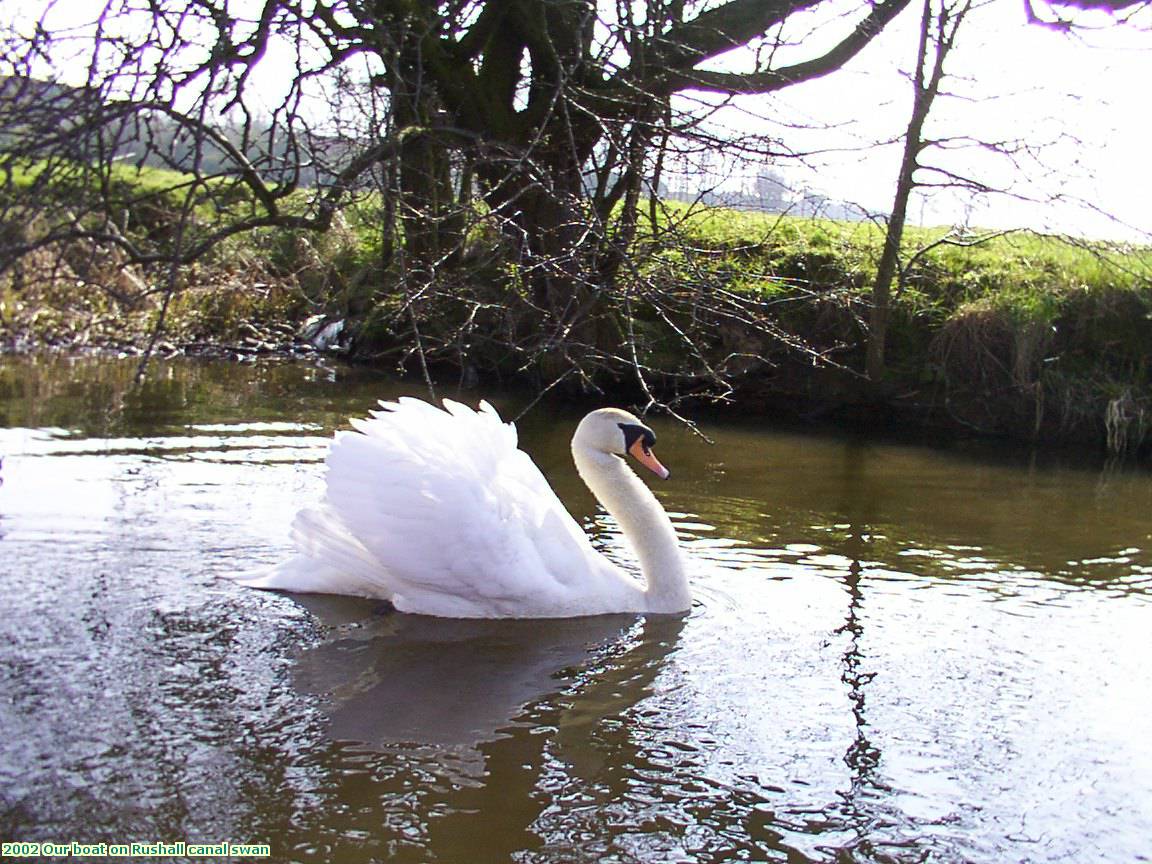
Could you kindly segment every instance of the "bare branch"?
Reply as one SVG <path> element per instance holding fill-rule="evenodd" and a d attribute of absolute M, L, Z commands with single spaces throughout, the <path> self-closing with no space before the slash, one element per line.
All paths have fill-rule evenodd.
<path fill-rule="evenodd" d="M 873 6 L 869 14 L 839 43 L 820 57 L 778 69 L 752 73 L 733 73 L 699 70 L 669 74 L 662 84 L 670 90 L 697 90 L 728 94 L 763 94 L 777 91 L 800 82 L 822 77 L 840 68 L 855 56 L 907 6 L 910 0 L 882 0 Z"/>

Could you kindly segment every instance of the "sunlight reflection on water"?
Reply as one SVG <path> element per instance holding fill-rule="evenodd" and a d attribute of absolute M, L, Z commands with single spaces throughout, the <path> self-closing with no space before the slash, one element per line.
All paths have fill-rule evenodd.
<path fill-rule="evenodd" d="M 388 391 L 378 378 L 319 381 L 295 367 L 261 369 L 251 389 L 234 367 L 178 364 L 156 394 L 164 422 L 149 420 L 145 394 L 120 398 L 133 415 L 108 415 L 106 379 L 122 373 L 96 362 L 103 384 L 81 400 L 84 367 L 69 367 L 67 393 L 56 396 L 50 369 L 11 362 L 0 378 L 12 428 L 0 430 L 5 485 L 0 488 L 0 689 L 0 822 L 6 839 L 229 839 L 273 842 L 275 860 L 475 860 L 1100 861 L 1139 860 L 1152 833 L 1152 742 L 1143 732 L 1152 709 L 1148 654 L 1152 478 L 1139 471 L 1101 476 L 1077 466 L 1047 468 L 921 449 L 734 428 L 714 430 L 719 447 L 706 450 L 675 430 L 661 428 L 661 451 L 681 479 L 657 486 L 690 558 L 697 602 L 685 618 L 608 618 L 563 622 L 456 622 L 383 614 L 372 601 L 276 596 L 237 588 L 227 577 L 274 563 L 288 552 L 286 529 L 298 505 L 318 497 L 329 431 Z M 575 483 L 566 453 L 570 417 L 551 425 L 538 413 L 523 423 L 524 442 L 601 549 L 630 569 L 632 559 L 614 525 Z"/>

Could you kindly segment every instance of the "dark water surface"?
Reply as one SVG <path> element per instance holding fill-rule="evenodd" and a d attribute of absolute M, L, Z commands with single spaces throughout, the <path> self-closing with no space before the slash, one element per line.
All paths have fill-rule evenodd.
<path fill-rule="evenodd" d="M 970 450 L 901 446 L 757 428 L 710 428 L 718 446 L 706 447 L 666 421 L 655 421 L 672 480 L 657 487 L 690 556 L 697 603 L 684 619 L 605 618 L 554 622 L 456 622 L 380 613 L 370 601 L 290 597 L 237 588 L 227 577 L 273 564 L 288 553 L 287 526 L 296 508 L 319 496 L 323 455 L 330 432 L 400 387 L 369 373 L 286 364 L 164 363 L 140 391 L 130 387 L 130 360 L 4 359 L 0 372 L 0 838 L 10 842 L 268 842 L 274 861 L 621 862 L 823 861 L 1112 862 L 1152 861 L 1152 477 L 1146 472 Z M 619 536 L 576 480 L 566 449 L 575 418 L 537 410 L 520 423 L 523 444 L 608 555 L 628 560 Z M 516 399 L 493 400 L 515 414 Z"/>

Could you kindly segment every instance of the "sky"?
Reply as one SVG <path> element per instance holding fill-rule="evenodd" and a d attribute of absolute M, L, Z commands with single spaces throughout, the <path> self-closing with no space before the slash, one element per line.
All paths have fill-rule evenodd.
<path fill-rule="evenodd" d="M 925 161 L 1016 193 L 978 197 L 930 190 L 913 198 L 909 220 L 924 224 L 1017 227 L 1113 239 L 1152 242 L 1152 158 L 1152 112 L 1148 93 L 1152 82 L 1152 8 L 1145 9 L 1129 24 L 1119 24 L 1106 12 L 1079 12 L 1073 32 L 1063 33 L 1027 22 L 1024 0 L 990 0 L 965 22 L 947 66 L 946 90 L 957 95 L 937 98 L 927 129 L 931 135 L 967 136 L 979 140 L 1025 139 L 1045 145 L 1034 155 L 1015 162 L 990 157 L 983 147 L 928 155 Z M 812 154 L 802 160 L 786 159 L 769 164 L 794 188 L 803 187 L 878 214 L 890 210 L 900 154 L 900 144 L 879 145 L 903 131 L 911 106 L 911 88 L 906 76 L 915 58 L 920 3 L 914 2 L 884 32 L 841 70 L 824 78 L 794 86 L 771 97 L 745 98 L 726 110 L 714 121 L 736 135 L 765 132 L 779 139 L 780 148 Z M 833 7 L 786 25 L 785 36 L 799 42 L 794 58 L 810 55 L 814 46 L 833 42 L 850 22 L 824 27 L 819 14 L 835 19 L 841 9 Z M 271 95 L 292 74 L 289 59 L 270 52 L 258 79 Z M 44 0 L 0 0 L 0 19 L 33 21 Z M 63 18 L 92 15 L 97 5 L 85 0 L 55 0 L 55 13 Z M 736 52 L 718 62 L 723 68 L 740 69 L 751 56 Z M 1045 0 L 1032 0 L 1038 11 L 1047 11 Z M 860 0 L 841 0 L 857 10 Z M 231 0 L 239 6 L 256 0 Z"/>
<path fill-rule="evenodd" d="M 987 141 L 1023 138 L 1045 146 L 1017 163 L 992 157 L 982 148 L 926 154 L 925 161 L 1028 197 L 1030 202 L 1006 195 L 972 196 L 929 189 L 914 198 L 909 219 L 926 224 L 1019 227 L 1097 237 L 1148 242 L 1152 237 L 1152 116 L 1149 93 L 1152 86 L 1152 9 L 1143 11 L 1141 20 L 1122 26 L 1106 13 L 1081 13 L 1077 19 L 1082 26 L 1067 34 L 1027 22 L 1023 0 L 993 0 L 965 21 L 946 67 L 945 90 L 956 95 L 937 98 L 927 128 L 929 136 L 961 135 Z M 890 210 L 900 158 L 900 145 L 876 146 L 907 126 L 913 90 L 906 76 L 915 61 L 920 4 L 914 3 L 886 31 L 840 71 L 819 80 L 796 85 L 770 99 L 748 100 L 743 114 L 730 118 L 734 128 L 778 131 L 783 142 L 796 150 L 843 149 L 803 160 L 780 160 L 780 170 L 790 183 L 804 185 L 836 199 L 856 203 L 875 213 Z M 819 128 L 805 132 L 785 127 L 808 123 Z"/>

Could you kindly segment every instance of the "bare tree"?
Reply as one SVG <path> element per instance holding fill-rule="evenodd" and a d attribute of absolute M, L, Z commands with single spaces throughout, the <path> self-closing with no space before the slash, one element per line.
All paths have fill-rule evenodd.
<path fill-rule="evenodd" d="M 989 0 L 924 0 L 921 9 L 915 60 L 909 79 L 912 91 L 911 110 L 901 139 L 903 145 L 891 210 L 886 220 L 884 241 L 873 284 L 865 364 L 866 375 L 874 385 L 884 381 L 886 346 L 894 285 L 897 291 L 912 264 L 933 248 L 946 244 L 970 246 L 998 236 L 1003 232 L 952 231 L 905 258 L 902 249 L 910 198 L 916 188 L 958 189 L 973 196 L 995 194 L 1034 200 L 1007 187 L 998 187 L 973 172 L 950 167 L 947 161 L 950 151 L 975 149 L 1008 161 L 1025 175 L 1024 162 L 1036 165 L 1046 142 L 1020 139 L 988 140 L 969 134 L 950 136 L 925 132 L 937 97 L 959 94 L 943 92 L 948 59 L 956 47 L 961 27 Z M 1067 9 L 1107 9 L 1121 14 L 1125 9 L 1131 14 L 1148 7 L 1149 3 L 1105 0 L 1087 2 L 1054 0 L 1050 5 Z M 1065 18 L 1037 19 L 1032 5 L 1026 6 L 1029 21 L 1050 25 L 1057 21 L 1062 31 L 1077 26 L 1074 18 Z M 1071 138 L 1066 131 L 1058 137 Z M 937 158 L 927 159 L 930 152 Z"/>
<path fill-rule="evenodd" d="M 933 143 L 925 139 L 924 127 L 945 76 L 944 66 L 948 56 L 955 46 L 958 31 L 973 7 L 973 0 L 923 0 L 916 57 L 910 80 L 913 92 L 912 108 L 904 135 L 902 156 L 898 172 L 892 208 L 887 221 L 884 243 L 873 286 L 866 357 L 866 374 L 874 384 L 882 381 L 885 369 L 885 346 L 891 307 L 891 288 L 900 265 L 901 247 L 911 193 L 917 184 L 916 173 L 922 167 L 921 156 Z M 953 178 L 964 183 L 969 181 Z"/>
<path fill-rule="evenodd" d="M 793 45 L 794 60 L 778 65 L 774 48 L 789 20 L 823 6 L 830 0 L 651 0 L 640 4 L 566 0 L 375 2 L 270 0 L 260 3 L 106 0 L 83 25 L 63 20 L 49 3 L 38 23 L 1 33 L 0 166 L 7 178 L 6 223 L 33 228 L 9 232 L 0 266 L 37 247 L 84 239 L 118 251 L 125 262 L 146 267 L 180 267 L 201 259 L 227 238 L 260 229 L 327 231 L 347 203 L 375 189 L 381 202 L 381 272 L 409 313 L 431 296 L 433 284 L 460 284 L 477 268 L 467 238 L 490 237 L 492 267 L 511 283 L 505 296 L 483 298 L 481 314 L 509 300 L 522 306 L 510 343 L 524 339 L 549 352 L 576 343 L 597 351 L 619 345 L 621 328 L 597 323 L 616 276 L 628 270 L 644 202 L 655 194 L 659 155 L 671 136 L 687 134 L 718 101 L 679 99 L 687 91 L 719 98 L 770 92 L 832 72 L 854 57 L 909 1 L 866 2 L 837 22 L 831 48 L 808 52 Z M 149 188 L 155 225 L 124 224 L 124 213 L 148 211 L 117 165 L 155 164 L 178 172 L 164 189 Z M 757 58 L 744 72 L 720 71 L 713 62 L 744 47 Z M 281 58 L 279 90 L 268 86 L 270 57 Z"/>

